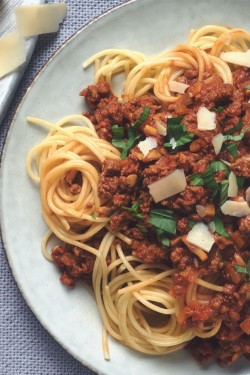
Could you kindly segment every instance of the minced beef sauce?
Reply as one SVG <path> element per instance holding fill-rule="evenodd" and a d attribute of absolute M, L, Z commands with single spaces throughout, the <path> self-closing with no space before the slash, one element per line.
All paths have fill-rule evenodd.
<path fill-rule="evenodd" d="M 148 94 L 121 104 L 114 95 L 106 82 L 100 82 L 96 85 L 89 86 L 80 93 L 90 106 L 90 112 L 84 113 L 94 124 L 99 137 L 111 142 L 113 137 L 112 126 L 116 124 L 123 127 L 126 135 L 128 130 L 138 119 L 147 106 L 150 110 L 148 117 L 138 131 L 145 136 L 155 136 L 158 146 L 144 157 L 136 145 L 130 151 L 124 160 L 106 160 L 103 165 L 98 188 L 99 196 L 108 206 L 103 208 L 105 214 L 112 215 L 111 224 L 112 230 L 121 232 L 133 239 L 132 246 L 128 250 L 146 263 L 163 262 L 177 269 L 173 277 L 172 296 L 183 296 L 186 292 L 188 283 L 197 277 L 198 271 L 202 270 L 203 275 L 216 276 L 223 288 L 223 292 L 213 292 L 208 304 L 200 305 L 197 301 L 193 301 L 184 309 L 182 320 L 184 326 L 193 327 L 201 322 L 222 319 L 223 323 L 216 336 L 208 339 L 194 338 L 187 348 L 201 364 L 206 364 L 216 357 L 221 366 L 229 365 L 243 355 L 250 360 L 250 288 L 249 275 L 238 271 L 235 265 L 250 261 L 250 216 L 240 218 L 222 214 L 213 192 L 206 186 L 192 185 L 192 181 L 188 176 L 195 174 L 203 175 L 212 161 L 226 161 L 236 176 L 242 178 L 238 197 L 229 199 L 241 200 L 245 199 L 250 177 L 250 103 L 250 91 L 246 87 L 250 82 L 250 69 L 240 68 L 233 73 L 234 85 L 225 84 L 219 76 L 211 76 L 198 83 L 196 71 L 187 71 L 179 80 L 190 85 L 186 93 L 180 96 L 176 103 L 168 105 L 160 103 L 153 95 Z M 90 276 L 93 268 L 94 260 L 92 256 L 72 246 L 56 246 L 52 254 L 54 263 L 59 266 L 63 273 L 61 279 L 64 284 L 73 286 L 77 279 Z M 215 242 L 206 260 L 202 260 L 192 252 L 192 248 L 185 239 L 192 225 L 200 221 L 208 223 L 216 216 L 222 220 L 228 237 L 214 232 Z M 178 194 L 155 204 L 149 192 L 148 185 L 168 175 L 178 168 L 184 170 L 187 182 L 185 190 Z M 165 138 L 157 133 L 157 120 L 166 122 L 168 118 L 182 116 L 181 124 L 185 125 L 187 133 L 194 133 L 194 138 L 175 152 L 164 147 Z M 170 247 L 163 244 L 153 225 L 149 223 L 150 212 L 151 208 L 164 208 L 173 210 L 176 220 L 176 235 L 169 234 Z M 223 146 L 219 155 L 215 155 L 212 139 L 218 133 L 226 134 L 231 128 L 233 136 L 246 131 L 241 140 L 237 141 L 237 156 L 233 155 Z M 216 129 L 208 131 L 202 131 L 197 128 L 197 110 L 202 105 L 216 113 Z M 214 173 L 214 179 L 218 183 L 226 179 L 224 170 Z M 131 207 L 138 201 L 137 212 L 140 218 L 123 207 Z M 205 207 L 205 216 L 201 218 L 197 212 L 196 205 Z M 74 184 L 73 192 L 77 184 L 74 177 L 68 182 L 69 188 Z M 233 130 L 241 120 L 241 129 Z"/>

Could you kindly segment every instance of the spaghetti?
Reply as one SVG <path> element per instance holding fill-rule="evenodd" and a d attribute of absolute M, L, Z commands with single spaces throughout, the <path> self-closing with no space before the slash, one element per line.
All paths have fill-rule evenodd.
<path fill-rule="evenodd" d="M 153 226 L 154 220 L 147 221 L 145 227 L 140 223 L 147 215 L 143 217 L 135 207 L 136 201 L 131 208 L 116 204 L 109 198 L 100 195 L 100 184 L 104 184 L 103 189 L 108 190 L 104 182 L 100 182 L 101 175 L 127 184 L 128 190 L 138 180 L 136 173 L 124 174 L 118 179 L 115 174 L 102 174 L 106 160 L 120 164 L 121 152 L 108 141 L 99 137 L 95 127 L 88 117 L 98 120 L 92 116 L 75 115 L 64 118 L 55 124 L 31 117 L 26 118 L 29 122 L 50 129 L 48 136 L 39 144 L 29 151 L 27 162 L 28 175 L 40 186 L 43 217 L 50 229 L 44 238 L 42 245 L 43 254 L 47 259 L 52 260 L 51 254 L 47 250 L 47 244 L 52 234 L 65 243 L 94 257 L 94 265 L 92 273 L 92 284 L 96 300 L 104 326 L 103 335 L 104 356 L 108 360 L 109 354 L 107 342 L 107 334 L 124 344 L 140 352 L 152 355 L 162 355 L 181 349 L 195 337 L 207 339 L 216 335 L 222 327 L 222 315 L 218 313 L 216 319 L 211 313 L 201 317 L 210 304 L 211 295 L 224 293 L 224 284 L 217 272 L 211 278 L 203 266 L 197 267 L 209 258 L 203 250 L 188 243 L 186 234 L 173 237 L 170 244 L 178 250 L 181 242 L 187 247 L 183 254 L 192 260 L 195 269 L 185 275 L 185 293 L 176 293 L 174 277 L 180 273 L 174 261 L 154 261 L 146 262 L 140 254 L 133 250 L 134 239 L 122 229 L 115 228 L 112 224 L 112 220 L 123 209 L 128 211 L 138 230 L 152 230 L 155 238 L 162 238 L 162 227 Z M 124 71 L 126 77 L 123 94 L 117 99 L 121 104 L 141 98 L 146 93 L 152 92 L 160 102 L 171 106 L 180 100 L 181 95 L 171 92 L 168 85 L 170 81 L 181 80 L 186 71 L 196 71 L 195 83 L 204 82 L 204 78 L 219 76 L 224 84 L 233 84 L 232 68 L 219 58 L 221 51 L 247 51 L 250 35 L 244 30 L 213 26 L 206 26 L 196 31 L 192 30 L 189 37 L 188 43 L 154 57 L 146 57 L 142 53 L 115 49 L 99 52 L 84 63 L 84 68 L 95 62 L 95 84 L 102 80 L 111 85 L 113 76 Z M 105 120 L 99 120 L 107 123 L 109 98 L 113 101 L 113 96 L 102 99 L 102 92 L 98 101 L 104 100 Z M 141 130 L 147 136 L 146 127 L 156 128 L 137 116 Z M 159 146 L 158 154 L 148 161 L 150 163 L 168 156 Z M 140 163 L 147 163 L 136 147 L 130 163 L 137 157 Z M 198 314 L 197 324 L 185 324 L 187 317 Z M 240 266 L 246 266 L 246 257 L 242 256 Z M 126 124 L 131 133 L 135 137 L 135 131 Z M 140 196 L 140 190 L 130 196 Z M 98 117 L 102 111 L 102 107 L 98 107 Z M 166 251 L 167 247 L 159 247 L 160 251 Z M 223 165 L 223 171 L 227 170 L 228 166 Z M 73 260 L 68 255 L 68 264 Z M 119 143 L 127 147 L 126 141 Z M 206 218 L 211 221 L 213 215 Z M 237 265 L 239 256 L 235 257 Z M 130 148 L 134 147 L 133 141 Z"/>

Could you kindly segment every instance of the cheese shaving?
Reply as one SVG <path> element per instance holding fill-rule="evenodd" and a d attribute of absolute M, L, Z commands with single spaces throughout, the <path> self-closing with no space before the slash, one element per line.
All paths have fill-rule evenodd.
<path fill-rule="evenodd" d="M 54 32 L 58 31 L 60 22 L 61 23 L 66 15 L 66 4 L 62 2 L 55 4 L 49 4 L 31 5 L 16 7 L 15 12 L 17 27 L 20 33 L 24 37 L 28 37 L 36 35 Z"/>
<path fill-rule="evenodd" d="M 210 112 L 206 107 L 203 106 L 199 108 L 199 109 L 197 112 L 197 117 L 198 129 L 201 130 L 212 130 L 216 128 L 216 115 L 214 112 Z"/>
<path fill-rule="evenodd" d="M 232 201 L 228 200 L 221 206 L 221 210 L 223 214 L 238 217 L 242 217 L 246 216 L 250 214 L 250 209 L 247 202 L 245 201 Z"/>
<path fill-rule="evenodd" d="M 187 236 L 186 239 L 189 243 L 200 248 L 205 251 L 208 252 L 210 251 L 214 243 L 215 242 L 214 237 L 210 231 L 209 230 L 208 226 L 203 223 L 197 223 L 190 231 Z"/>
<path fill-rule="evenodd" d="M 24 39 L 16 32 L 12 32 L 1 38 L 0 39 L 0 78 L 4 76 L 14 70 L 25 62 L 26 58 L 26 54 L 25 43 Z"/>
<path fill-rule="evenodd" d="M 218 155 L 220 153 L 224 139 L 224 136 L 220 133 L 219 133 L 213 137 L 212 142 L 212 143 L 214 147 L 215 154 Z"/>
<path fill-rule="evenodd" d="M 236 197 L 238 194 L 238 188 L 237 179 L 234 173 L 232 172 L 230 172 L 228 180 L 229 180 L 228 193 L 228 197 Z"/>
<path fill-rule="evenodd" d="M 140 141 L 138 145 L 139 148 L 142 153 L 143 153 L 144 157 L 148 155 L 149 151 L 157 147 L 158 144 L 157 143 L 156 139 L 153 137 L 147 137 L 144 141 Z"/>
<path fill-rule="evenodd" d="M 168 86 L 170 91 L 182 94 L 184 94 L 186 90 L 189 86 L 188 84 L 180 83 L 182 82 L 173 81 L 169 81 Z"/>
<path fill-rule="evenodd" d="M 245 51 L 247 52 L 239 52 L 241 51 L 235 52 L 224 52 L 220 54 L 220 57 L 223 61 L 250 68 L 250 50 Z"/>
<path fill-rule="evenodd" d="M 156 203 L 161 201 L 169 197 L 177 194 L 185 190 L 187 184 L 186 181 L 185 175 L 183 171 L 184 170 L 177 169 L 176 170 L 167 176 L 160 179 L 160 180 L 156 181 L 149 185 L 148 184 L 149 190 L 149 191 L 155 202 Z"/>

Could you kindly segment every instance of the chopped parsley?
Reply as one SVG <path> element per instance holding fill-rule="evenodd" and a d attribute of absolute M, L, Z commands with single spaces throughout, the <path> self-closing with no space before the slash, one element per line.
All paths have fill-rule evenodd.
<path fill-rule="evenodd" d="M 224 237 L 230 237 L 230 234 L 226 232 L 225 227 L 224 229 L 224 225 L 221 219 L 220 218 L 215 216 L 211 222 L 212 223 L 214 224 L 215 232 L 219 234 Z"/>
<path fill-rule="evenodd" d="M 189 220 L 188 223 L 189 227 L 192 229 L 197 223 L 197 221 L 193 220 Z"/>
<path fill-rule="evenodd" d="M 248 85 L 246 86 L 245 87 L 246 90 L 250 90 L 250 85 Z"/>
<path fill-rule="evenodd" d="M 223 106 L 219 106 L 217 107 L 213 107 L 210 109 L 218 113 L 222 112 L 224 109 L 224 107 Z"/>
<path fill-rule="evenodd" d="M 221 182 L 219 186 L 219 202 L 220 206 L 224 204 L 228 197 L 229 180 L 228 182 L 228 180 L 225 180 L 221 181 Z"/>
<path fill-rule="evenodd" d="M 139 200 L 135 202 L 132 206 L 133 207 L 128 207 L 122 206 L 123 209 L 129 212 L 135 217 L 139 219 L 143 219 L 142 213 L 141 215 L 139 212 L 140 201 Z"/>
<path fill-rule="evenodd" d="M 180 116 L 178 117 L 172 118 L 168 118 L 167 121 L 167 142 L 163 144 L 165 145 L 164 146 L 172 151 L 176 152 L 180 150 L 180 147 L 192 141 L 194 137 L 194 133 L 188 133 L 185 126 L 181 124 L 182 118 L 184 117 Z"/>
<path fill-rule="evenodd" d="M 139 224 L 136 224 L 136 226 L 141 232 L 146 233 L 148 232 L 147 228 L 143 225 Z"/>
<path fill-rule="evenodd" d="M 159 238 L 164 246 L 168 246 L 170 245 L 170 241 L 167 236 L 167 234 L 176 234 L 176 219 L 175 219 L 173 214 L 173 210 L 167 209 L 152 209 L 149 214 L 150 216 L 149 223 L 153 225 Z"/>
<path fill-rule="evenodd" d="M 238 273 L 242 273 L 245 274 L 246 278 L 246 280 L 249 280 L 250 278 L 250 261 L 249 259 L 246 265 L 246 267 L 241 266 L 237 265 L 234 266 L 236 270 Z"/>
<path fill-rule="evenodd" d="M 234 135 L 228 134 L 224 136 L 224 138 L 223 142 L 230 140 L 231 141 L 236 141 L 236 142 L 240 141 L 244 138 L 245 134 L 250 127 L 249 125 L 246 129 L 239 134 L 238 135 Z"/>
<path fill-rule="evenodd" d="M 237 125 L 229 129 L 224 133 L 227 135 L 231 135 L 235 133 L 237 131 L 241 130 L 241 129 L 243 125 L 242 121 L 240 120 Z"/>
<path fill-rule="evenodd" d="M 236 176 L 237 182 L 237 184 L 240 189 L 243 188 L 245 181 L 246 180 L 242 177 Z"/>
<path fill-rule="evenodd" d="M 142 136 L 142 134 L 136 134 L 136 132 L 141 125 L 145 122 L 149 115 L 150 111 L 149 107 L 145 107 L 142 113 L 139 118 L 135 123 L 136 124 L 131 124 L 131 126 L 128 130 L 128 138 L 126 142 L 124 139 L 124 131 L 123 127 L 119 127 L 118 125 L 113 125 L 112 128 L 112 132 L 114 136 L 112 139 L 112 145 L 122 150 L 121 157 L 121 159 L 125 159 L 127 156 L 129 151 Z"/>
<path fill-rule="evenodd" d="M 205 186 L 210 190 L 212 191 L 212 197 L 214 198 L 219 195 L 219 202 L 221 206 L 224 203 L 228 196 L 228 189 L 229 183 L 227 179 L 222 181 L 219 183 L 216 182 L 213 175 L 219 171 L 225 171 L 226 178 L 227 177 L 228 177 L 230 172 L 229 168 L 226 164 L 221 161 L 214 161 L 209 164 L 209 165 L 204 174 L 202 175 L 198 173 L 192 174 L 188 176 L 191 180 L 191 185 L 196 186 Z"/>
<path fill-rule="evenodd" d="M 237 144 L 235 143 L 231 143 L 233 144 L 226 145 L 226 147 L 225 147 L 228 152 L 235 158 L 239 157 L 238 156 L 238 151 Z"/>

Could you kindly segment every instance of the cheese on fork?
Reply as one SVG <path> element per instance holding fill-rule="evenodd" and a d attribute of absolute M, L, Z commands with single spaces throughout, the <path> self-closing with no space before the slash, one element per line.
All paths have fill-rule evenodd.
<path fill-rule="evenodd" d="M 26 54 L 25 43 L 24 39 L 16 32 L 12 32 L 1 38 L 0 39 L 0 78 L 4 76 L 14 70 L 25 62 L 26 58 Z"/>
<path fill-rule="evenodd" d="M 63 3 L 51 4 L 47 4 L 24 6 L 16 7 L 15 12 L 17 27 L 20 33 L 24 37 L 28 37 L 36 35 L 54 32 L 58 31 L 60 22 L 61 23 L 66 15 L 66 4 L 62 2 Z"/>

